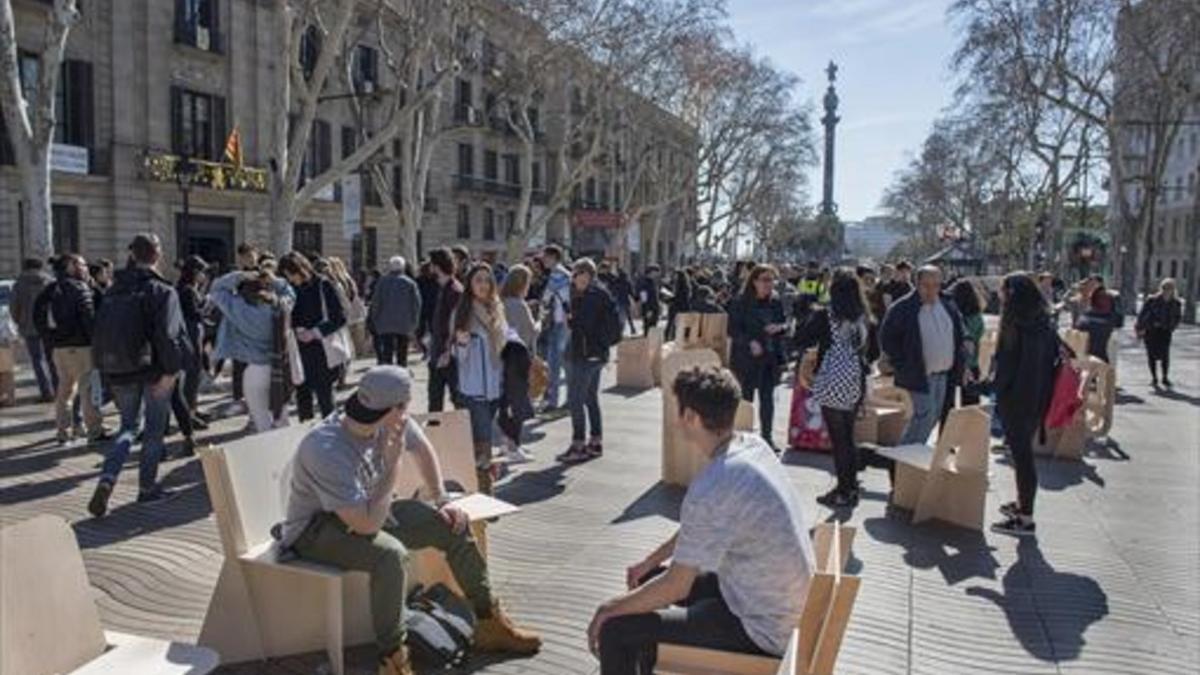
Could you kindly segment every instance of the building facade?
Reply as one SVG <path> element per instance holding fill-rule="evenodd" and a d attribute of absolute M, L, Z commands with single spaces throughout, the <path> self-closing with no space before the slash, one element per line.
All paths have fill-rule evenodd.
<path fill-rule="evenodd" d="M 272 79 L 285 71 L 274 43 L 280 16 L 274 4 L 257 0 L 79 0 L 82 18 L 70 33 L 56 102 L 58 120 L 52 157 L 52 192 L 55 250 L 122 260 L 125 244 L 139 231 L 154 231 L 161 236 L 170 257 L 196 253 L 216 263 L 231 264 L 238 242 L 269 243 L 270 201 L 266 192 L 273 132 Z M 440 118 L 448 133 L 439 135 L 430 170 L 424 217 L 418 232 L 418 250 L 459 242 L 489 256 L 500 256 L 516 218 L 521 172 L 520 140 L 495 115 L 486 61 L 504 53 L 504 30 L 467 36 L 482 57 L 465 62 L 462 72 L 447 86 Z M 392 194 L 382 194 L 373 182 L 365 188 L 361 235 L 344 236 L 341 185 L 332 186 L 302 210 L 293 227 L 293 248 L 304 252 L 343 257 L 356 268 L 372 268 L 400 249 L 400 226 L 382 200 L 399 197 L 400 171 L 386 159 L 399 153 L 393 145 L 379 163 Z M 614 155 L 611 165 L 593 172 L 535 242 L 556 241 L 590 254 L 612 254 L 631 229 L 618 212 L 627 172 Z M 333 97 L 319 106 L 304 164 L 304 175 L 315 176 L 352 152 L 360 136 L 350 104 Z M 540 129 L 533 168 L 533 209 L 545 208 L 559 153 L 564 151 L 562 116 L 571 113 L 569 77 L 564 73 L 564 85 L 547 94 L 536 113 Z M 20 186 L 6 132 L 0 129 L 0 278 L 16 275 L 25 251 Z M 35 82 L 48 2 L 14 0 L 23 83 Z M 694 132 L 671 114 L 648 105 L 634 112 L 632 128 L 640 134 L 670 139 L 678 161 L 695 163 Z M 694 198 L 661 215 L 671 221 L 660 233 L 664 257 L 695 227 Z M 353 70 L 356 78 L 385 88 L 378 50 L 367 41 L 356 47 Z M 244 166 L 233 166 L 224 155 L 227 135 L 236 127 L 241 139 Z M 186 154 L 195 179 L 180 182 L 177 170 Z M 623 249 L 648 250 L 642 235 Z M 332 76 L 326 90 L 338 89 Z"/>

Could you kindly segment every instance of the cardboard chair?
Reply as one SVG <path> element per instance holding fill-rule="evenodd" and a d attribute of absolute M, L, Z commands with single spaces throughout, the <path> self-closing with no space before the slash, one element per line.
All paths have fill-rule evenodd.
<path fill-rule="evenodd" d="M 865 401 L 865 407 L 875 412 L 877 418 L 876 443 L 885 446 L 894 446 L 898 444 L 913 413 L 912 403 L 908 393 L 904 390 L 891 384 L 889 377 L 886 384 L 880 384 L 878 379 L 873 382 L 869 380 L 868 391 Z"/>
<path fill-rule="evenodd" d="M 678 374 L 696 366 L 720 365 L 719 357 L 709 349 L 665 350 L 663 363 L 662 396 L 663 413 L 662 418 L 662 479 L 664 483 L 685 486 L 703 469 L 705 462 L 703 458 L 684 444 L 678 429 L 679 420 L 677 400 L 672 391 L 672 386 Z"/>
<path fill-rule="evenodd" d="M 706 347 L 703 337 L 703 323 L 705 315 L 694 312 L 686 312 L 675 315 L 675 325 L 674 340 L 682 349 L 693 349 Z"/>
<path fill-rule="evenodd" d="M 1082 459 L 1089 438 L 1104 436 L 1111 430 L 1116 390 L 1114 371 L 1112 366 L 1093 356 L 1073 360 L 1081 375 L 1079 393 L 1084 402 L 1069 425 L 1056 429 L 1047 429 L 1044 443 L 1040 433 L 1035 434 L 1033 447 L 1036 454 L 1052 456 L 1057 459 L 1078 461 Z"/>
<path fill-rule="evenodd" d="M 68 523 L 58 516 L 43 515 L 0 529 L 0 589 L 4 589 L 0 608 L 0 675 L 54 675 L 62 673 L 77 675 L 204 675 L 219 666 L 219 657 L 213 650 L 196 646 L 157 640 L 103 630 L 76 538 Z"/>
<path fill-rule="evenodd" d="M 726 652 L 710 649 L 660 643 L 655 671 L 658 675 L 832 675 L 843 638 L 861 582 L 860 577 L 843 574 L 851 549 L 856 529 L 835 523 L 823 523 L 814 528 L 813 543 L 816 568 L 808 586 L 803 613 L 782 658 Z"/>
<path fill-rule="evenodd" d="M 664 344 L 664 329 L 660 326 L 653 326 L 647 333 L 646 337 L 648 341 L 647 349 L 651 356 L 651 368 L 654 386 L 659 386 L 661 383 L 661 351 Z"/>
<path fill-rule="evenodd" d="M 272 526 L 284 521 L 291 461 L 309 425 L 297 425 L 236 440 L 224 446 L 202 448 L 199 452 L 225 558 L 200 634 L 199 643 L 217 650 L 227 662 L 258 660 L 325 649 L 334 675 L 344 675 L 343 646 L 373 642 L 367 575 L 295 559 L 283 560 L 271 533 Z M 473 494 L 478 485 L 466 411 L 417 416 L 439 457 L 444 479 Z M 443 582 L 458 591 L 440 553 L 430 550 L 413 551 L 408 577 L 410 584 Z M 469 501 L 481 496 L 470 494 L 461 503 L 473 522 L 516 510 L 496 500 Z M 412 498 L 418 484 L 410 471 L 401 470 L 397 485 L 399 498 Z"/>
<path fill-rule="evenodd" d="M 648 337 L 626 337 L 617 345 L 617 363 L 616 382 L 617 386 L 644 389 L 652 388 L 655 384 L 652 368 L 654 357 L 651 352 L 652 340 Z"/>
<path fill-rule="evenodd" d="M 723 366 L 728 366 L 731 346 L 731 342 L 728 337 L 728 315 L 723 313 L 715 313 L 711 314 L 703 314 L 701 322 L 701 338 L 704 346 L 714 351 L 721 358 Z"/>
<path fill-rule="evenodd" d="M 988 479 L 990 416 L 978 405 L 952 409 L 935 448 L 923 444 L 881 448 L 879 454 L 895 461 L 896 470 L 893 505 L 913 511 L 913 524 L 933 518 L 971 529 L 982 531 Z"/>

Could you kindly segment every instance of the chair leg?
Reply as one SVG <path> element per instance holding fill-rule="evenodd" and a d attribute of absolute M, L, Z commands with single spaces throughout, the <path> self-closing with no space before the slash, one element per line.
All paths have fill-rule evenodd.
<path fill-rule="evenodd" d="M 326 584 L 326 649 L 331 669 L 332 675 L 344 675 L 343 618 L 342 585 L 340 578 L 328 580 Z"/>

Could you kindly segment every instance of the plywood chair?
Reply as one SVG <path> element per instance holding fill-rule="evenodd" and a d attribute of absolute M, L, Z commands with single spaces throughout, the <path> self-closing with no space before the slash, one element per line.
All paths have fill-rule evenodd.
<path fill-rule="evenodd" d="M 199 452 L 225 558 L 201 631 L 200 643 L 214 648 L 229 662 L 255 660 L 325 649 L 334 675 L 343 675 L 343 646 L 372 642 L 367 575 L 283 557 L 271 534 L 272 527 L 284 520 L 291 461 L 309 426 L 293 426 L 233 441 L 225 446 L 204 448 Z M 417 417 L 438 453 L 444 479 L 457 483 L 466 493 L 478 490 L 467 413 L 457 411 Z M 444 582 L 457 589 L 441 555 L 431 551 L 418 551 L 413 554 L 409 578 L 412 583 Z M 401 471 L 396 493 L 407 499 L 417 490 L 410 471 Z"/>
<path fill-rule="evenodd" d="M 890 378 L 886 378 L 886 383 L 880 383 L 881 377 L 868 384 L 868 393 L 865 400 L 865 407 L 875 411 L 877 418 L 877 443 L 886 446 L 894 446 L 898 444 L 913 413 L 911 399 L 907 391 L 890 384 Z"/>
<path fill-rule="evenodd" d="M 996 352 L 997 342 L 998 338 L 996 329 L 986 329 L 978 347 L 978 360 L 980 372 L 984 378 L 987 378 L 991 368 L 991 364 Z"/>
<path fill-rule="evenodd" d="M 1086 332 L 1072 328 L 1067 328 L 1062 331 L 1061 336 L 1064 343 L 1073 350 L 1077 358 L 1082 358 L 1088 354 L 1088 335 Z"/>
<path fill-rule="evenodd" d="M 1072 361 L 1080 373 L 1079 395 L 1085 402 L 1069 425 L 1057 429 L 1047 429 L 1044 442 L 1040 433 L 1034 436 L 1034 451 L 1039 454 L 1052 456 L 1057 459 L 1077 461 L 1082 460 L 1089 438 L 1105 436 L 1111 429 L 1115 399 L 1115 378 L 1112 366 L 1093 356 L 1086 356 Z"/>
<path fill-rule="evenodd" d="M 671 644 L 659 644 L 655 672 L 659 675 L 832 675 L 861 581 L 859 577 L 843 574 L 850 554 L 856 529 L 835 523 L 821 523 L 815 530 L 813 536 L 814 557 L 817 568 L 809 583 L 802 615 L 782 658 L 743 654 Z"/>
<path fill-rule="evenodd" d="M 618 386 L 643 389 L 652 388 L 655 384 L 653 374 L 652 365 L 654 357 L 650 349 L 652 345 L 651 339 L 647 337 L 626 337 L 617 345 L 617 355 L 616 382 Z"/>
<path fill-rule="evenodd" d="M 217 652 L 206 648 L 104 631 L 75 537 L 67 522 L 58 516 L 43 515 L 0 529 L 0 589 L 4 589 L 0 607 L 0 675 L 55 675 L 63 672 L 78 675 L 202 675 L 215 669 L 219 663 Z"/>
<path fill-rule="evenodd" d="M 666 350 L 663 363 L 662 422 L 662 479 L 664 483 L 683 486 L 688 485 L 703 468 L 706 462 L 704 458 L 685 445 L 679 432 L 678 402 L 671 388 L 679 373 L 694 367 L 720 365 L 720 358 L 709 349 L 672 350 Z"/>
<path fill-rule="evenodd" d="M 744 400 L 740 402 L 736 413 L 734 425 L 735 431 L 750 432 L 754 431 L 755 425 L 756 411 L 753 404 Z"/>
<path fill-rule="evenodd" d="M 723 313 L 702 314 L 701 332 L 702 340 L 705 347 L 713 350 L 722 359 L 722 365 L 728 365 L 731 345 L 728 335 L 728 315 Z"/>
<path fill-rule="evenodd" d="M 674 342 L 684 349 L 702 348 L 706 346 L 703 340 L 703 331 L 702 333 L 704 315 L 693 312 L 684 312 L 675 315 L 675 323 Z"/>
<path fill-rule="evenodd" d="M 662 326 L 653 326 L 647 333 L 646 337 L 648 341 L 647 348 L 651 356 L 651 368 L 654 384 L 655 386 L 659 386 L 661 382 L 662 349 L 664 345 L 664 330 Z"/>
<path fill-rule="evenodd" d="M 982 530 L 984 510 L 988 485 L 988 456 L 990 416 L 976 405 L 951 410 L 935 448 L 920 444 L 881 448 L 878 453 L 895 461 L 896 471 L 893 502 L 896 506 L 913 511 L 913 523 L 936 519 L 974 530 Z"/>

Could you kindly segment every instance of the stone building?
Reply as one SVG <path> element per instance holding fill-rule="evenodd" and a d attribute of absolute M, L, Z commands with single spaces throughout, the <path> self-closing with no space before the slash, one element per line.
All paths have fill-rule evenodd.
<path fill-rule="evenodd" d="M 157 231 L 170 257 L 192 253 L 228 265 L 239 242 L 269 243 L 270 201 L 266 194 L 272 137 L 270 86 L 282 68 L 272 44 L 280 15 L 261 0 L 78 0 L 83 17 L 70 34 L 57 100 L 58 124 L 52 156 L 52 191 L 55 249 L 120 260 L 126 244 L 137 231 Z M 482 52 L 448 85 L 441 120 L 451 130 L 438 142 L 430 171 L 424 219 L 418 233 L 418 250 L 460 242 L 489 256 L 502 254 L 520 193 L 518 141 L 504 122 L 489 115 L 488 74 L 481 64 L 492 53 L 503 54 L 503 30 L 470 37 Z M 649 250 L 647 222 L 631 239 L 619 209 L 622 181 L 632 170 L 616 158 L 581 184 L 576 195 L 534 242 L 557 241 L 590 255 Z M 374 189 L 366 189 L 362 235 L 344 237 L 340 186 L 333 186 L 302 211 L 293 228 L 294 249 L 342 257 L 358 268 L 372 268 L 400 249 L 400 228 Z M 0 279 L 17 274 L 24 249 L 20 187 L 6 133 L 0 130 Z M 358 135 L 348 103 L 332 99 L 320 105 L 305 160 L 305 174 L 318 173 L 352 151 Z M 559 116 L 571 113 L 569 77 L 564 73 L 563 86 L 548 94 L 538 113 L 541 127 L 533 174 L 535 208 L 544 207 L 558 154 L 564 151 Z M 676 117 L 644 101 L 632 106 L 630 136 L 668 139 L 672 162 L 696 162 L 695 132 Z M 47 1 L 14 0 L 23 82 L 35 82 Z M 680 254 L 683 239 L 695 226 L 694 196 L 661 213 L 660 256 Z M 361 43 L 355 56 L 355 78 L 377 81 L 381 76 L 377 48 Z M 241 137 L 245 168 L 237 169 L 223 157 L 227 135 L 236 125 Z M 196 178 L 187 183 L 178 181 L 178 157 L 187 151 Z M 387 183 L 398 187 L 397 172 L 383 160 Z"/>

